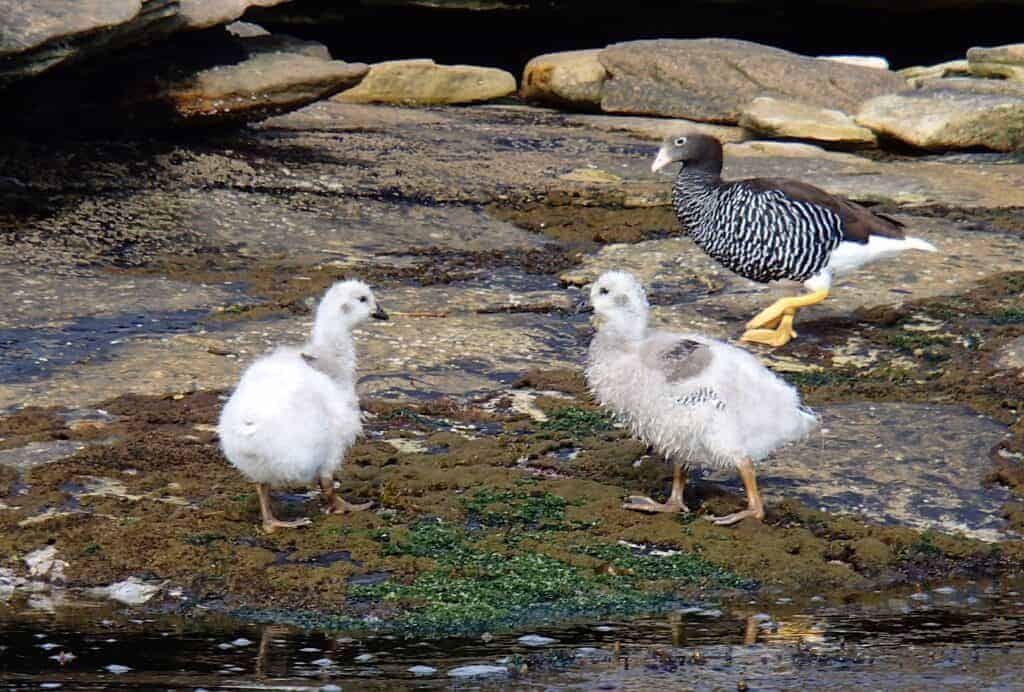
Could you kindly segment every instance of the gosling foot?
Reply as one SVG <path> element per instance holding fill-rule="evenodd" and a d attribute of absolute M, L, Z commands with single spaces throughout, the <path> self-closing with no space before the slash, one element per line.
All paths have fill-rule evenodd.
<path fill-rule="evenodd" d="M 639 511 L 651 513 L 688 513 L 690 511 L 683 501 L 671 498 L 665 503 L 659 503 L 648 497 L 644 496 L 630 496 L 625 503 L 622 504 L 622 508 L 635 511 Z"/>
<path fill-rule="evenodd" d="M 304 518 L 291 521 L 280 520 L 275 518 L 263 519 L 262 526 L 265 533 L 273 533 L 278 529 L 293 529 L 309 525 L 313 522 L 308 518 Z"/>
<path fill-rule="evenodd" d="M 722 526 L 734 524 L 748 518 L 753 518 L 759 520 L 763 520 L 765 513 L 762 508 L 749 508 L 738 512 L 723 516 L 707 516 L 706 518 L 714 524 Z"/>
<path fill-rule="evenodd" d="M 341 514 L 358 511 L 363 511 L 368 509 L 373 505 L 372 501 L 358 504 L 350 503 L 336 495 L 331 498 L 331 502 L 326 509 L 327 514 Z"/>

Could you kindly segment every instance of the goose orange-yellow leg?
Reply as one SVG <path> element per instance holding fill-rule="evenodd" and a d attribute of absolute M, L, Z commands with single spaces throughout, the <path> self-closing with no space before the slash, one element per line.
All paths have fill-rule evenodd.
<path fill-rule="evenodd" d="M 791 326 L 797 309 L 822 302 L 829 296 L 829 289 L 822 289 L 802 296 L 781 299 L 762 311 L 747 323 L 747 331 L 742 335 L 741 340 L 777 347 L 784 345 L 797 335 Z"/>

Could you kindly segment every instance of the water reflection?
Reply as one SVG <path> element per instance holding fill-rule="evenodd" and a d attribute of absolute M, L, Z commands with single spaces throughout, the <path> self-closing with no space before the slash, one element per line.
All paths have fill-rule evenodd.
<path fill-rule="evenodd" d="M 1019 689 L 1016 677 L 1024 662 L 1024 581 L 1010 584 L 968 583 L 942 589 L 871 595 L 851 604 L 828 604 L 820 598 L 800 603 L 754 603 L 737 608 L 686 607 L 662 616 L 623 622 L 583 623 L 531 633 L 544 636 L 522 637 L 523 633 L 434 641 L 402 639 L 383 634 L 304 631 L 290 626 L 248 624 L 197 609 L 185 615 L 142 616 L 107 604 L 80 601 L 67 594 L 18 596 L 0 607 L 0 682 L 15 687 L 61 686 L 66 689 L 115 689 L 255 687 L 265 689 L 314 689 L 332 685 L 345 688 L 484 689 L 528 688 L 607 689 L 756 688 L 875 686 L 888 689 L 913 688 L 926 684 Z"/>

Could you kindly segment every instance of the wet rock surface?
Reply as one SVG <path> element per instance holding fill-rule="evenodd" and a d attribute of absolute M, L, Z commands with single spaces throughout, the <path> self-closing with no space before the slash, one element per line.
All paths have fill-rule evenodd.
<path fill-rule="evenodd" d="M 580 386 L 579 365 L 591 331 L 577 307 L 581 286 L 607 267 L 634 270 L 650 288 L 656 324 L 735 339 L 750 316 L 789 288 L 759 286 L 722 271 L 680 234 L 667 202 L 670 179 L 650 172 L 653 142 L 609 123 L 519 106 L 407 109 L 321 102 L 244 132 L 176 142 L 86 142 L 58 147 L 23 141 L 4 147 L 1 185 L 0 398 L 0 549 L 19 560 L 51 542 L 69 584 L 101 587 L 139 576 L 217 608 L 262 618 L 365 626 L 369 622 L 436 632 L 501 627 L 538 619 L 528 603 L 561 603 L 567 613 L 643 611 L 680 594 L 730 593 L 783 595 L 823 584 L 841 594 L 943 575 L 1019 571 L 1024 552 L 1002 517 L 1015 517 L 1011 483 L 989 485 L 983 478 L 1001 462 L 1000 478 L 1012 479 L 1021 453 L 1021 379 L 1005 358 L 1024 334 L 1021 264 L 1024 259 L 1024 164 L 1002 154 L 867 157 L 793 144 L 745 142 L 726 149 L 726 178 L 768 175 L 795 177 L 882 207 L 943 251 L 881 262 L 839 283 L 828 302 L 799 314 L 800 338 L 776 352 L 757 352 L 824 414 L 827 432 L 781 454 L 759 470 L 769 505 L 768 521 L 724 530 L 698 518 L 646 517 L 619 508 L 624 494 L 667 492 L 670 471 L 595 410 Z M 356 334 L 368 432 L 338 476 L 347 500 L 374 500 L 375 511 L 345 516 L 319 516 L 316 496 L 300 488 L 277 495 L 286 517 L 313 516 L 309 529 L 267 537 L 258 531 L 255 493 L 219 455 L 213 426 L 224 396 L 247 363 L 276 343 L 301 341 L 309 327 L 312 302 L 332 280 L 365 277 L 394 318 Z M 742 504 L 735 478 L 695 479 L 687 502 L 701 514 L 733 510 Z M 450 611 L 441 583 L 455 584 L 474 611 Z"/>

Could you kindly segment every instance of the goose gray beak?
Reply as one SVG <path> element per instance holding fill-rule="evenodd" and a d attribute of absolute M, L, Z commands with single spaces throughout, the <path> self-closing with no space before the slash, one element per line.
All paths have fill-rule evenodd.
<path fill-rule="evenodd" d="M 670 157 L 663 147 L 659 150 L 655 159 L 651 166 L 652 173 L 658 171 L 672 162 Z"/>
<path fill-rule="evenodd" d="M 372 314 L 371 312 L 371 317 L 378 320 L 389 320 L 389 315 L 378 305 L 376 309 Z"/>

